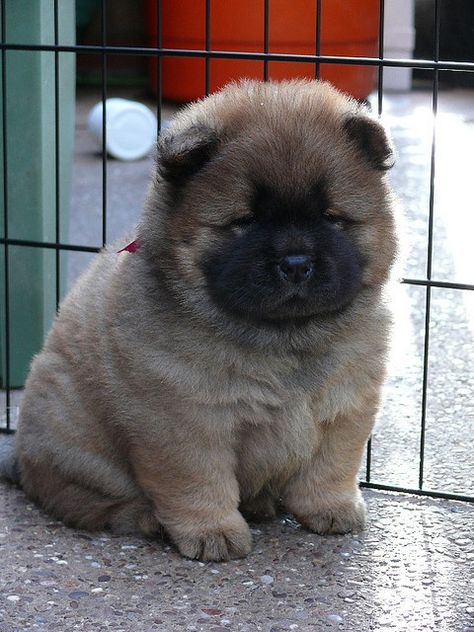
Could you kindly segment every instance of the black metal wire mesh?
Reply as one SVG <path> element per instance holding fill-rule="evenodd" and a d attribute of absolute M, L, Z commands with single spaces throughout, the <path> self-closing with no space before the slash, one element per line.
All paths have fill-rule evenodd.
<path fill-rule="evenodd" d="M 397 59 L 384 57 L 385 0 L 380 0 L 379 13 L 378 55 L 374 57 L 352 57 L 321 54 L 321 26 L 325 0 L 316 0 L 315 50 L 313 55 L 300 55 L 269 52 L 270 1 L 263 0 L 263 50 L 259 52 L 211 50 L 211 0 L 205 0 L 205 44 L 203 50 L 163 48 L 161 28 L 162 0 L 156 2 L 157 14 L 156 43 L 154 47 L 134 46 L 113 46 L 107 44 L 107 0 L 101 1 L 101 43 L 93 45 L 65 45 L 60 43 L 58 25 L 59 0 L 54 0 L 54 44 L 28 44 L 8 43 L 6 35 L 6 0 L 1 0 L 1 66 L 2 88 L 1 92 L 3 143 L 2 149 L 3 163 L 3 236 L 0 241 L 3 251 L 4 275 L 4 294 L 2 298 L 4 317 L 4 349 L 5 367 L 2 383 L 5 393 L 5 420 L 0 432 L 9 433 L 14 431 L 11 419 L 11 383 L 10 376 L 11 354 L 11 296 L 15 289 L 10 286 L 10 248 L 17 247 L 48 249 L 55 251 L 55 279 L 56 305 L 60 304 L 61 284 L 61 252 L 73 251 L 88 253 L 98 252 L 107 242 L 107 195 L 106 108 L 108 77 L 108 58 L 112 55 L 155 56 L 157 61 L 156 108 L 159 130 L 162 119 L 162 60 L 167 57 L 201 58 L 205 63 L 205 94 L 210 91 L 211 60 L 220 59 L 237 60 L 252 60 L 262 62 L 262 79 L 269 79 L 269 63 L 278 61 L 285 62 L 310 63 L 314 65 L 314 77 L 319 78 L 323 65 L 336 64 L 371 66 L 377 68 L 377 113 L 383 114 L 384 68 L 430 69 L 433 75 L 431 104 L 433 115 L 437 115 L 440 71 L 474 71 L 474 62 L 468 61 L 459 62 L 440 59 L 440 40 L 441 0 L 433 0 L 434 12 L 433 54 L 431 59 Z M 55 183 L 55 240 L 51 241 L 11 238 L 9 231 L 8 193 L 9 163 L 7 144 L 8 117 L 6 104 L 8 96 L 7 55 L 9 51 L 54 52 L 55 154 L 55 167 L 53 176 Z M 102 226 L 100 243 L 96 246 L 64 243 L 60 229 L 60 104 L 61 83 L 59 73 L 59 58 L 62 53 L 99 55 L 101 60 L 102 138 Z M 372 445 L 369 440 L 366 461 L 366 474 L 362 486 L 377 489 L 414 493 L 429 496 L 462 500 L 474 502 L 474 496 L 424 488 L 425 437 L 426 427 L 432 288 L 463 290 L 474 290 L 474 285 L 433 279 L 433 244 L 436 138 L 435 125 L 431 143 L 430 186 L 426 251 L 426 274 L 424 278 L 402 278 L 401 283 L 425 288 L 425 306 L 421 413 L 419 451 L 418 487 L 407 487 L 380 483 L 372 480 Z"/>

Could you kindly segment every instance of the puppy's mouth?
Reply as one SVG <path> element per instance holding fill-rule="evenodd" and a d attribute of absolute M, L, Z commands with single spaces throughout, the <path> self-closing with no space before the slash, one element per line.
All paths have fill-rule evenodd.
<path fill-rule="evenodd" d="M 325 288 L 321 288 L 315 296 L 302 288 L 297 288 L 287 292 L 273 301 L 264 300 L 256 310 L 257 319 L 263 322 L 279 324 L 306 324 L 309 320 L 334 315 L 343 311 L 349 307 L 355 297 L 355 293 L 342 299 L 335 288 L 329 286 Z"/>
<path fill-rule="evenodd" d="M 226 313 L 241 321 L 251 322 L 257 325 L 262 325 L 278 327 L 299 327 L 307 325 L 310 321 L 323 320 L 327 318 L 333 318 L 347 309 L 352 303 L 358 292 L 358 286 L 352 293 L 340 293 L 334 285 L 328 284 L 315 291 L 305 287 L 284 288 L 263 296 L 255 293 L 252 301 L 235 301 L 232 293 L 225 298 L 221 294 L 216 302 Z"/>

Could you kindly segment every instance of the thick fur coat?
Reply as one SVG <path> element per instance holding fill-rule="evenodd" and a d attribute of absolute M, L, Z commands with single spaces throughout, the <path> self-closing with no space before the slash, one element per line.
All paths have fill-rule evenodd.
<path fill-rule="evenodd" d="M 185 109 L 159 140 L 157 164 L 143 218 L 135 234 L 140 247 L 134 252 L 117 252 L 127 241 L 102 251 L 66 298 L 42 351 L 34 358 L 21 409 L 16 450 L 22 485 L 28 494 L 67 525 L 89 529 L 139 530 L 149 535 L 163 528 L 186 557 L 220 561 L 249 553 L 252 535 L 242 514 L 271 518 L 278 501 L 307 528 L 322 534 L 361 529 L 366 514 L 356 478 L 364 447 L 373 425 L 383 380 L 390 317 L 381 296 L 395 255 L 393 200 L 384 174 L 393 157 L 383 129 L 361 107 L 326 84 L 317 82 L 260 83 L 243 81 Z"/>

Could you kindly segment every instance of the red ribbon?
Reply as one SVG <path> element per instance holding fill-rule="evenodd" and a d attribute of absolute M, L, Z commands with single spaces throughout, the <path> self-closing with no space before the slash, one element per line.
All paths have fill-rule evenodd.
<path fill-rule="evenodd" d="M 118 251 L 118 253 L 125 252 L 129 252 L 133 253 L 137 251 L 140 246 L 140 240 L 136 239 L 127 245 L 122 249 Z"/>

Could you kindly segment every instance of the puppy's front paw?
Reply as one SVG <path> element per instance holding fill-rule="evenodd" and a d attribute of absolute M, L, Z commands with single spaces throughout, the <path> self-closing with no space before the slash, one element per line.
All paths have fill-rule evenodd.
<path fill-rule="evenodd" d="M 249 528 L 240 513 L 236 511 L 221 522 L 204 528 L 186 531 L 179 529 L 172 530 L 171 536 L 182 555 L 189 558 L 204 561 L 226 561 L 233 559 L 245 557 L 251 551 L 252 540 Z"/>
<path fill-rule="evenodd" d="M 366 521 L 366 513 L 365 504 L 361 497 L 358 496 L 350 501 L 342 503 L 319 508 L 307 516 L 296 516 L 298 520 L 304 527 L 321 535 L 332 534 L 341 534 L 360 531 L 364 528 Z"/>

